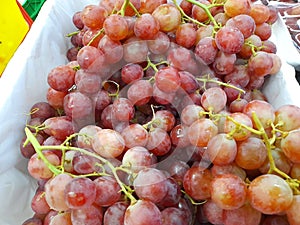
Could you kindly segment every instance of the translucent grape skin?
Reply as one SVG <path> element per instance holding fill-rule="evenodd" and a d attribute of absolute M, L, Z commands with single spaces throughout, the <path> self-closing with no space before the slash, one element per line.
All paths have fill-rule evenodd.
<path fill-rule="evenodd" d="M 68 183 L 65 188 L 64 194 L 66 203 L 69 208 L 72 209 L 81 209 L 85 207 L 88 207 L 92 205 L 96 198 L 96 186 L 94 182 L 91 179 L 83 177 L 84 178 L 75 178 Z"/>
<path fill-rule="evenodd" d="M 128 88 L 127 93 L 127 97 L 135 106 L 139 106 L 147 104 L 151 99 L 153 95 L 153 87 L 151 83 L 147 80 L 145 80 L 141 79 L 143 80 L 138 80 L 132 83 L 130 87 Z"/>
<path fill-rule="evenodd" d="M 300 163 L 300 155 L 298 150 L 299 146 L 300 129 L 296 129 L 289 132 L 287 136 L 282 139 L 280 144 L 282 150 L 289 160 L 290 160 L 294 163 Z"/>
<path fill-rule="evenodd" d="M 225 210 L 232 210 L 237 209 L 244 205 L 246 201 L 247 197 L 247 189 L 246 185 L 244 181 L 242 181 L 240 177 L 232 174 L 223 174 L 216 176 L 211 182 L 211 199 L 221 208 Z"/>
<path fill-rule="evenodd" d="M 226 165 L 231 163 L 235 160 L 237 152 L 237 145 L 234 139 L 232 138 L 228 138 L 226 134 L 224 133 L 220 133 L 215 136 L 208 142 L 207 149 L 205 154 L 207 154 L 211 162 L 215 165 Z"/>
<path fill-rule="evenodd" d="M 252 207 L 250 204 L 246 203 L 246 204 L 237 209 L 233 210 L 224 210 L 223 215 L 223 224 L 226 225 L 259 225 L 262 217 L 262 213 L 253 208 Z"/>
<path fill-rule="evenodd" d="M 147 131 L 142 125 L 138 124 L 132 124 L 124 128 L 124 129 L 121 133 L 122 137 L 123 137 L 125 142 L 125 146 L 128 148 L 131 148 L 137 146 L 146 146 L 146 145 L 148 141 L 148 133 Z"/>
<path fill-rule="evenodd" d="M 185 216 L 184 212 L 179 209 L 175 207 L 168 207 L 161 211 L 162 219 L 162 225 L 179 224 L 184 225 L 188 225 L 188 221 L 186 219 L 185 221 Z"/>
<path fill-rule="evenodd" d="M 128 205 L 128 203 L 119 201 L 121 202 L 117 202 L 109 207 L 107 209 L 104 214 L 103 221 L 103 225 L 110 225 L 112 224 L 117 225 L 122 225 L 124 224 L 124 220 L 125 210 L 127 209 Z"/>
<path fill-rule="evenodd" d="M 34 153 L 30 158 L 27 166 L 29 174 L 33 177 L 38 180 L 43 179 L 48 179 L 52 177 L 53 175 L 53 173 L 48 167 L 43 160 L 39 157 L 38 153 Z M 51 151 L 44 151 L 43 153 L 46 159 L 53 165 L 58 166 L 60 163 L 60 159 L 56 154 Z"/>
<path fill-rule="evenodd" d="M 173 93 L 177 91 L 180 87 L 181 83 L 179 73 L 178 75 L 178 70 L 173 67 L 166 67 L 161 69 L 156 73 L 155 78 L 155 83 L 160 90 L 165 92 L 168 93 Z"/>
<path fill-rule="evenodd" d="M 291 205 L 286 211 L 287 218 L 290 225 L 294 225 L 299 224 L 300 220 L 300 217 L 298 211 L 300 203 L 300 197 L 299 195 L 295 195 L 294 194 L 292 203 Z"/>
<path fill-rule="evenodd" d="M 213 87 L 206 89 L 202 95 L 201 96 L 201 104 L 203 108 L 207 111 L 210 111 L 216 113 L 220 112 L 226 105 L 227 101 L 227 96 L 223 89 L 222 89 L 219 87 Z"/>
<path fill-rule="evenodd" d="M 217 31 L 215 38 L 215 41 L 218 48 L 225 53 L 232 54 L 238 53 L 241 49 L 244 43 L 244 37 L 241 31 L 235 27 L 226 26 Z"/>
<path fill-rule="evenodd" d="M 162 4 L 155 8 L 155 9 L 152 13 L 153 17 L 159 22 L 160 30 L 164 32 L 168 32 L 173 31 L 177 29 L 181 22 L 181 14 L 180 12 L 175 5 L 167 4 Z"/>
<path fill-rule="evenodd" d="M 74 70 L 67 65 L 62 65 L 54 68 L 49 72 L 47 79 L 49 86 L 57 91 L 66 92 L 72 87 L 75 81 L 75 70 Z"/>
<path fill-rule="evenodd" d="M 124 219 L 124 225 L 138 225 L 142 224 L 153 225 L 162 225 L 162 216 L 160 211 L 156 205 L 150 201 L 146 200 L 138 200 L 135 204 L 131 205 L 126 209 Z"/>
<path fill-rule="evenodd" d="M 259 138 L 253 137 L 249 137 L 249 138 L 245 140 L 238 143 L 237 149 L 237 153 L 235 159 L 236 164 L 240 166 L 242 168 L 250 170 L 259 169 L 264 163 L 267 158 L 267 149 L 263 141 Z"/>
<path fill-rule="evenodd" d="M 160 29 L 160 25 L 156 18 L 152 15 L 148 13 L 145 13 L 138 17 L 134 25 L 134 32 L 137 37 L 146 40 L 150 40 L 155 38 Z"/>
<path fill-rule="evenodd" d="M 285 180 L 280 177 L 276 175 L 270 174 L 265 174 L 257 177 L 250 183 L 248 190 L 249 201 L 252 207 L 263 213 L 268 215 L 281 213 L 288 209 L 291 205 L 293 200 L 293 194 L 292 190 Z"/>
<path fill-rule="evenodd" d="M 103 24 L 103 27 L 106 35 L 108 35 L 111 39 L 115 41 L 119 41 L 127 37 L 128 33 L 128 25 L 125 19 L 120 15 L 116 14 L 112 14 L 106 18 Z"/>
<path fill-rule="evenodd" d="M 151 202 L 156 203 L 160 202 L 166 195 L 168 189 L 166 179 L 167 181 L 165 174 L 160 170 L 153 168 L 147 168 L 140 170 L 137 175 L 133 182 L 134 189 L 137 195 L 140 199 L 151 201 Z"/>
<path fill-rule="evenodd" d="M 125 142 L 121 134 L 118 132 L 112 129 L 102 129 L 96 133 L 93 138 L 92 141 L 93 150 L 99 154 L 99 155 L 104 157 L 107 158 L 115 158 L 122 154 L 124 149 L 125 149 Z"/>
<path fill-rule="evenodd" d="M 37 214 L 45 214 L 45 215 L 50 212 L 51 209 L 50 208 L 45 198 L 44 191 L 42 190 L 37 190 L 31 201 L 31 207 L 33 211 Z"/>
<path fill-rule="evenodd" d="M 186 193 L 191 197 L 196 200 L 202 200 L 209 199 L 211 195 L 210 190 L 211 183 L 213 179 L 212 175 L 210 171 L 211 170 L 201 168 L 196 166 L 191 168 L 185 173 L 183 181 L 183 186 Z"/>
<path fill-rule="evenodd" d="M 195 146 L 201 147 L 205 147 L 211 138 L 217 134 L 218 132 L 218 127 L 210 120 L 206 118 L 201 118 L 192 123 L 188 130 L 188 136 L 191 144 Z"/>
<path fill-rule="evenodd" d="M 47 202 L 47 203 L 51 208 L 52 209 L 58 211 L 65 211 L 69 209 L 69 208 L 65 201 L 65 195 L 64 193 L 66 185 L 72 180 L 72 176 L 65 174 L 60 174 L 56 176 L 47 181 L 46 185 L 45 186 L 45 198 Z"/>
<path fill-rule="evenodd" d="M 97 205 L 93 204 L 93 205 L 78 209 L 72 209 L 71 212 L 71 217 L 72 225 L 78 225 L 82 224 L 89 225 L 102 225 L 103 215 L 103 209 Z"/>
<path fill-rule="evenodd" d="M 97 177 L 93 182 L 96 184 L 96 196 L 95 203 L 100 206 L 105 207 L 110 206 L 116 203 L 121 197 L 121 189 L 119 185 L 116 180 L 112 177 L 108 176 Z"/>
<path fill-rule="evenodd" d="M 67 225 L 71 225 L 75 224 L 71 222 L 71 213 L 69 212 L 61 212 L 63 213 L 58 213 L 58 214 L 53 216 L 50 221 L 49 225 L 60 225 L 62 224 Z"/>
<path fill-rule="evenodd" d="M 224 5 L 224 10 L 227 15 L 231 17 L 233 17 L 240 14 L 249 14 L 251 9 L 250 2 L 251 1 L 245 0 L 240 0 L 242 1 L 236 0 L 228 0 Z"/>

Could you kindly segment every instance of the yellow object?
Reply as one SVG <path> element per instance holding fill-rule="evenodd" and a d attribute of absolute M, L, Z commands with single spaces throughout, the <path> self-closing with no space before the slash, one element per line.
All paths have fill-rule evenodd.
<path fill-rule="evenodd" d="M 0 15 L 0 77 L 7 64 L 13 55 L 16 50 L 23 40 L 27 33 L 30 28 L 29 24 L 24 17 L 22 10 L 19 6 L 16 0 L 6 0 L 1 2 Z"/>

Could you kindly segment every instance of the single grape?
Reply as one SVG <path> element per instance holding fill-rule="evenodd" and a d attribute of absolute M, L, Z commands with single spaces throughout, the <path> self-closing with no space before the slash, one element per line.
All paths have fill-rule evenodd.
<path fill-rule="evenodd" d="M 252 34 L 253 36 L 256 26 L 256 24 L 254 18 L 249 15 L 245 14 L 241 14 L 231 18 L 226 22 L 226 26 L 230 26 L 238 28 L 242 33 L 245 39 L 249 38 Z M 252 7 L 251 8 L 252 10 Z"/>
<path fill-rule="evenodd" d="M 212 37 L 208 36 L 201 39 L 200 39 L 195 48 L 194 51 L 195 56 L 198 61 L 203 64 L 208 65 L 214 62 L 215 59 L 217 55 L 218 49 L 215 39 Z"/>
<path fill-rule="evenodd" d="M 80 177 L 82 178 L 73 178 L 65 187 L 64 193 L 65 199 L 65 201 L 67 205 L 70 209 L 82 209 L 86 207 L 91 207 L 96 198 L 96 185 L 91 179 L 84 177 Z"/>
<path fill-rule="evenodd" d="M 218 206 L 215 202 L 210 199 L 206 201 L 204 205 L 203 203 L 202 210 L 203 214 L 210 223 L 215 224 L 223 224 L 223 212 L 224 210 Z"/>
<path fill-rule="evenodd" d="M 177 91 L 180 87 L 181 83 L 179 74 L 177 69 L 173 67 L 167 67 L 160 69 L 155 75 L 155 83 L 158 88 L 162 91 L 168 93 L 173 93 Z"/>
<path fill-rule="evenodd" d="M 213 136 L 217 135 L 218 131 L 218 127 L 209 119 L 205 118 L 201 118 L 193 122 L 188 129 L 188 135 L 190 142 L 193 146 L 204 147 L 206 147 L 209 141 Z"/>
<path fill-rule="evenodd" d="M 121 98 L 118 98 L 113 101 L 112 108 L 115 119 L 116 119 L 119 121 L 123 121 L 125 122 L 129 121 L 134 118 L 135 109 L 133 104 L 128 98 L 124 98 L 120 97 Z"/>
<path fill-rule="evenodd" d="M 103 25 L 105 19 L 108 15 L 108 13 L 106 9 L 105 8 L 98 5 L 88 5 L 84 7 L 81 12 L 81 20 L 84 25 L 90 28 L 95 29 L 101 29 Z"/>
<path fill-rule="evenodd" d="M 225 210 L 232 210 L 237 209 L 244 205 L 247 199 L 247 188 L 246 184 L 239 176 L 232 174 L 220 174 L 222 175 L 217 175 L 211 182 L 211 199 L 221 208 Z"/>
<path fill-rule="evenodd" d="M 148 44 L 147 46 L 148 41 L 143 40 L 135 36 L 133 36 L 129 38 L 123 43 L 123 58 L 126 62 L 131 63 L 139 63 L 145 61 L 146 61 L 148 54 Z"/>
<path fill-rule="evenodd" d="M 124 223 L 124 218 L 125 212 L 128 206 L 128 203 L 119 201 L 121 202 L 116 202 L 116 203 L 108 207 L 104 214 L 103 221 L 103 225 L 123 225 Z"/>
<path fill-rule="evenodd" d="M 32 199 L 31 200 L 31 209 L 37 214 L 45 214 L 45 215 L 51 211 L 50 207 L 47 202 L 45 196 L 45 192 L 41 190 L 37 190 Z"/>
<path fill-rule="evenodd" d="M 31 107 L 30 112 L 31 112 L 30 115 L 31 118 L 35 118 L 48 119 L 48 118 L 56 116 L 56 112 L 54 108 L 47 102 L 37 102 Z"/>
<path fill-rule="evenodd" d="M 96 196 L 95 203 L 98 205 L 103 207 L 107 207 L 112 205 L 119 201 L 121 197 L 121 189 L 118 183 L 115 178 L 108 176 L 100 176 L 102 177 L 98 177 L 93 181 L 96 185 Z"/>
<path fill-rule="evenodd" d="M 124 225 L 138 225 L 142 224 L 153 225 L 162 225 L 162 216 L 160 211 L 156 205 L 150 201 L 146 200 L 138 200 L 135 204 L 128 206 L 128 207 L 125 212 L 124 221 Z"/>
<path fill-rule="evenodd" d="M 193 5 L 192 8 L 192 12 L 191 12 L 192 17 L 196 19 L 196 20 L 200 22 L 204 22 L 209 18 L 207 14 L 203 8 L 199 6 L 195 5 Z M 210 3 L 208 0 L 200 0 L 199 2 L 202 4 L 207 6 L 211 4 Z"/>
<path fill-rule="evenodd" d="M 203 108 L 207 111 L 211 111 L 212 112 L 217 113 L 224 109 L 225 105 L 226 107 L 227 100 L 227 96 L 225 92 L 222 88 L 218 87 L 212 87 L 207 89 L 202 93 L 201 98 L 201 104 Z"/>
<path fill-rule="evenodd" d="M 237 144 L 237 152 L 235 160 L 236 164 L 241 167 L 241 168 L 250 170 L 259 169 L 264 163 L 267 158 L 267 149 L 262 139 L 255 137 L 249 137 L 248 139 L 241 141 Z"/>
<path fill-rule="evenodd" d="M 108 35 L 111 39 L 115 41 L 119 41 L 126 38 L 128 34 L 128 26 L 127 22 L 121 15 L 117 14 L 110 14 L 104 21 L 103 26 L 105 34 Z"/>
<path fill-rule="evenodd" d="M 123 49 L 122 45 L 120 41 L 112 40 L 108 35 L 104 35 L 99 42 L 97 47 L 104 53 L 105 60 L 106 62 L 111 64 L 119 62 L 122 59 L 123 55 Z"/>
<path fill-rule="evenodd" d="M 135 106 L 139 106 L 147 104 L 151 99 L 153 94 L 153 87 L 151 83 L 147 80 L 138 80 L 134 82 L 133 82 L 127 91 L 127 97 Z"/>
<path fill-rule="evenodd" d="M 248 62 L 248 66 L 249 70 L 253 75 L 254 76 L 262 76 L 262 77 L 267 75 L 270 74 L 271 71 L 273 66 L 273 62 L 272 58 L 268 53 L 261 51 L 260 51 L 253 55 L 251 56 Z"/>
<path fill-rule="evenodd" d="M 237 209 L 231 210 L 224 210 L 223 215 L 223 224 L 226 225 L 259 225 L 262 217 L 262 213 L 253 208 L 252 207 L 250 204 L 246 203 L 246 204 Z"/>
<path fill-rule="evenodd" d="M 275 124 L 278 124 L 278 128 L 284 131 L 289 131 L 300 128 L 300 109 L 298 106 L 294 105 L 287 104 L 280 107 L 275 110 Z"/>
<path fill-rule="evenodd" d="M 176 30 L 176 42 L 177 44 L 186 48 L 190 48 L 195 45 L 196 39 L 196 35 L 197 37 L 196 31 L 192 23 L 186 23 L 179 25 L 179 26 Z"/>
<path fill-rule="evenodd" d="M 146 168 L 139 171 L 133 182 L 133 185 L 135 192 L 139 198 L 140 199 L 150 201 L 154 203 L 157 203 L 161 201 L 166 195 L 168 190 L 167 179 L 167 178 L 163 172 L 163 171 L 159 170 L 155 168 Z"/>
<path fill-rule="evenodd" d="M 120 156 L 123 152 L 125 148 L 125 142 L 121 134 L 118 132 L 112 129 L 102 129 L 96 133 L 93 138 L 92 141 L 93 150 L 99 154 L 101 156 L 107 158 L 114 158 Z"/>
<path fill-rule="evenodd" d="M 295 195 L 293 196 L 293 200 L 291 204 L 291 205 L 286 211 L 287 218 L 290 225 L 295 225 L 299 224 L 300 220 L 300 217 L 298 211 L 300 204 L 300 197 L 299 195 Z"/>
<path fill-rule="evenodd" d="M 167 131 L 161 128 L 157 127 L 152 129 L 148 132 L 148 141 L 146 147 L 151 153 L 157 156 L 162 156 L 167 154 L 171 149 L 171 139 Z"/>
<path fill-rule="evenodd" d="M 82 225 L 80 224 L 89 225 L 102 225 L 103 215 L 103 209 L 100 207 L 95 205 L 91 205 L 83 208 L 77 209 L 72 209 L 71 212 L 71 217 L 72 225 Z"/>
<path fill-rule="evenodd" d="M 127 84 L 129 84 L 135 81 L 142 79 L 144 75 L 144 72 L 142 66 L 138 64 L 134 63 L 129 63 L 122 67 L 121 71 L 121 75 L 122 81 L 123 81 Z"/>
<path fill-rule="evenodd" d="M 183 124 L 187 126 L 189 126 L 194 122 L 199 119 L 204 117 L 204 115 L 202 114 L 204 111 L 204 110 L 201 106 L 194 104 L 190 104 L 192 105 L 188 105 L 184 108 L 183 109 L 181 113 L 180 119 Z"/>
<path fill-rule="evenodd" d="M 66 186 L 72 179 L 71 175 L 65 174 L 60 174 L 56 176 L 47 181 L 45 185 L 45 198 L 47 203 L 51 208 L 52 209 L 58 211 L 67 211 L 69 208 L 65 201 L 65 197 L 64 193 Z"/>
<path fill-rule="evenodd" d="M 67 92 L 56 91 L 56 90 L 50 87 L 49 87 L 47 91 L 46 96 L 47 101 L 53 108 L 58 109 L 62 109 L 63 107 L 63 102 L 64 98 L 67 94 Z"/>
<path fill-rule="evenodd" d="M 181 23 L 181 14 L 180 12 L 175 5 L 169 4 L 162 4 L 158 6 L 157 6 L 152 13 L 153 17 L 159 22 L 160 30 L 160 31 L 167 32 L 173 31 L 176 30 Z"/>
<path fill-rule="evenodd" d="M 82 11 L 78 11 L 74 13 L 72 17 L 72 21 L 75 27 L 79 29 L 80 30 L 84 28 L 84 25 L 82 21 L 81 14 Z"/>
<path fill-rule="evenodd" d="M 75 79 L 75 70 L 74 70 L 67 65 L 61 65 L 54 68 L 49 72 L 47 77 L 47 81 L 50 87 L 57 91 L 66 92 L 74 85 Z"/>
<path fill-rule="evenodd" d="M 251 5 L 249 0 L 227 0 L 224 5 L 224 11 L 229 17 L 233 17 L 242 14 L 249 14 L 251 10 Z"/>
<path fill-rule="evenodd" d="M 276 214 L 284 212 L 292 205 L 293 199 L 293 194 L 292 190 L 286 181 L 282 178 L 276 175 L 270 174 L 265 174 L 259 176 L 252 180 L 248 188 L 248 195 L 249 201 L 253 208 L 263 213 L 268 215 L 272 214 Z"/>
<path fill-rule="evenodd" d="M 170 44 L 170 39 L 166 33 L 159 31 L 154 38 L 148 41 L 147 40 L 148 47 L 151 52 L 155 54 L 162 54 L 166 53 L 169 48 Z"/>
<path fill-rule="evenodd" d="M 237 154 L 237 145 L 236 141 L 232 138 L 228 137 L 226 133 L 220 133 L 210 139 L 207 146 L 207 150 L 205 152 L 208 156 L 210 160 L 214 165 L 218 165 L 222 166 L 223 165 L 227 165 L 233 162 L 234 161 Z"/>
<path fill-rule="evenodd" d="M 98 47 L 98 45 L 100 41 L 104 35 L 103 31 L 100 29 L 87 29 L 84 33 L 82 37 L 82 44 L 85 46 L 89 46 Z M 79 48 L 77 53 L 78 55 L 79 50 Z"/>
<path fill-rule="evenodd" d="M 155 38 L 160 29 L 160 25 L 157 19 L 152 15 L 148 13 L 145 13 L 138 17 L 134 25 L 134 32 L 137 37 L 146 40 L 150 40 Z"/>
<path fill-rule="evenodd" d="M 52 177 L 53 176 L 53 172 L 52 172 L 44 161 L 39 157 L 38 153 L 34 153 L 31 157 L 28 162 L 27 168 L 30 175 L 34 178 L 38 180 L 43 179 L 48 179 Z M 47 161 L 53 165 L 54 166 L 58 166 L 60 163 L 60 159 L 56 154 L 51 151 L 43 151 L 43 154 Z"/>
<path fill-rule="evenodd" d="M 82 119 L 87 121 L 87 123 L 90 121 L 94 121 L 93 110 L 93 103 L 91 99 L 86 95 L 80 92 L 76 91 L 75 92 L 71 92 L 64 97 L 64 111 L 66 115 L 75 120 L 78 119 Z"/>
<path fill-rule="evenodd" d="M 300 155 L 298 149 L 300 142 L 300 129 L 295 129 L 297 130 L 293 130 L 288 133 L 287 136 L 283 137 L 280 143 L 281 148 L 283 152 L 287 157 L 290 160 L 294 163 L 300 163 Z"/>
<path fill-rule="evenodd" d="M 122 165 L 129 168 L 131 171 L 136 172 L 137 172 L 143 169 L 151 166 L 154 164 L 153 155 L 144 147 L 138 146 L 128 149 L 124 154 L 122 160 Z"/>
<path fill-rule="evenodd" d="M 125 142 L 125 146 L 128 148 L 131 148 L 137 146 L 146 146 L 148 142 L 148 133 L 147 131 L 142 125 L 138 124 L 130 124 L 130 125 L 123 129 L 123 130 L 121 133 L 122 136 Z"/>
<path fill-rule="evenodd" d="M 102 129 L 101 127 L 94 125 L 86 125 L 86 126 L 81 128 L 78 133 L 79 133 L 77 140 L 77 146 L 81 148 L 87 148 L 91 149 L 92 147 L 92 141 L 93 137 L 96 133 Z"/>
<path fill-rule="evenodd" d="M 261 24 L 267 22 L 270 16 L 270 12 L 269 7 L 263 4 L 252 4 L 249 16 L 251 16 L 255 22 L 257 24 Z"/>
<path fill-rule="evenodd" d="M 209 199 L 211 196 L 210 191 L 211 183 L 213 179 L 212 175 L 210 170 L 199 167 L 201 166 L 196 166 L 189 169 L 188 169 L 184 176 L 183 183 L 183 187 L 185 192 L 191 197 L 195 200 L 202 200 Z"/>
<path fill-rule="evenodd" d="M 104 53 L 99 49 L 97 47 L 89 46 L 83 46 L 79 51 L 77 55 L 77 61 L 80 67 L 80 68 L 92 73 L 98 73 L 98 75 L 103 67 L 104 67 L 105 59 Z M 63 90 L 58 90 L 61 91 Z"/>
<path fill-rule="evenodd" d="M 215 36 L 215 42 L 219 50 L 223 51 L 224 53 L 233 54 L 237 53 L 241 50 L 244 43 L 244 38 L 243 34 L 238 28 L 229 26 L 225 26 L 225 27 L 220 28 L 217 32 Z"/>
<path fill-rule="evenodd" d="M 162 219 L 162 225 L 168 225 L 175 224 L 188 225 L 188 221 L 185 219 L 185 215 L 184 212 L 179 209 L 175 207 L 168 207 L 161 211 Z"/>
<path fill-rule="evenodd" d="M 275 111 L 272 105 L 269 103 L 265 101 L 261 100 L 252 100 L 246 105 L 243 111 L 243 112 L 251 118 L 253 125 L 254 128 L 258 128 L 256 123 L 253 117 L 253 113 L 255 113 L 263 127 L 266 128 L 270 127 L 271 125 L 275 120 Z"/>
<path fill-rule="evenodd" d="M 74 225 L 76 224 L 72 223 L 71 218 L 71 213 L 69 212 L 61 212 L 63 213 L 59 213 L 51 218 L 49 225 Z"/>

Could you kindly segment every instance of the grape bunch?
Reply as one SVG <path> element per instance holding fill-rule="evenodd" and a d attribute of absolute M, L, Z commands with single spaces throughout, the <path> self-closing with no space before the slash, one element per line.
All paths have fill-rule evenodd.
<path fill-rule="evenodd" d="M 72 45 L 66 53 L 67 63 L 54 67 L 47 75 L 48 88 L 45 92 L 47 101 L 33 103 L 20 145 L 21 154 L 28 160 L 28 172 L 37 182 L 37 189 L 30 206 L 35 214 L 22 225 L 197 225 L 203 224 L 230 225 L 242 225 L 299 224 L 300 188 L 300 107 L 293 105 L 284 105 L 276 109 L 269 103 L 262 90 L 265 80 L 279 72 L 281 67 L 280 57 L 276 53 L 276 45 L 270 40 L 272 27 L 279 17 L 276 8 L 247 0 L 184 0 L 180 2 L 161 0 L 103 0 L 96 4 L 87 5 L 71 17 L 75 32 L 67 34 Z"/>

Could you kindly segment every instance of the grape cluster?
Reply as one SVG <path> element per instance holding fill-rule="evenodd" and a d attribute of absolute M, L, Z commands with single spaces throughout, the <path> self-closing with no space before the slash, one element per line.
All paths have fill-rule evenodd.
<path fill-rule="evenodd" d="M 161 0 L 102 0 L 96 5 L 88 5 L 73 15 L 72 21 L 77 30 L 68 35 L 73 46 L 66 52 L 68 63 L 52 68 L 47 77 L 49 88 L 45 92 L 47 101 L 33 103 L 19 149 L 23 156 L 28 159 L 28 172 L 39 184 L 31 203 L 34 215 L 23 223 L 23 225 L 179 225 L 209 224 L 240 225 L 299 224 L 300 188 L 300 107 L 293 105 L 285 105 L 275 110 L 261 90 L 265 80 L 270 76 L 276 76 L 282 65 L 274 43 L 270 40 L 272 24 L 276 22 L 278 15 L 275 8 L 246 0 L 184 0 L 180 2 Z"/>

